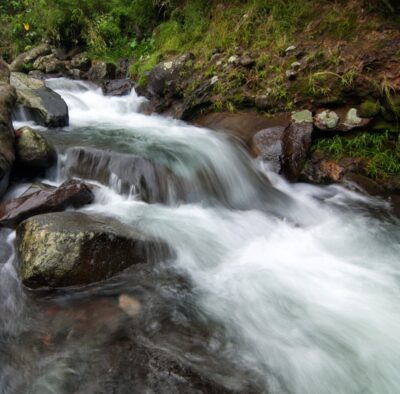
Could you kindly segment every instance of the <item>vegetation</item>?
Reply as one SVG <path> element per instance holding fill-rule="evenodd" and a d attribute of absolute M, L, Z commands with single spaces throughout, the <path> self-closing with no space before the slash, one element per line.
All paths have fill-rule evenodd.
<path fill-rule="evenodd" d="M 321 152 L 330 156 L 336 160 L 340 160 L 347 157 L 360 158 L 366 162 L 365 166 L 366 174 L 371 177 L 376 179 L 391 176 L 400 176 L 400 139 L 399 135 L 393 135 L 387 131 L 383 133 L 371 133 L 365 132 L 358 135 L 346 137 L 336 135 L 332 138 L 324 138 L 317 141 L 313 148 L 314 152 Z"/>

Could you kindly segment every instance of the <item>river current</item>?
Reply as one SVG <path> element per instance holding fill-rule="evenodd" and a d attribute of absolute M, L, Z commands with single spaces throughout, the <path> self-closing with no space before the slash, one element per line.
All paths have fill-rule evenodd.
<path fill-rule="evenodd" d="M 95 202 L 80 211 L 109 216 L 166 241 L 175 250 L 175 258 L 155 266 L 129 270 L 110 281 L 82 289 L 37 293 L 23 289 L 18 278 L 18 265 L 14 251 L 14 232 L 0 229 L 0 393 L 100 393 L 92 367 L 110 345 L 105 333 L 72 335 L 70 324 L 76 310 L 85 309 L 85 326 L 98 326 L 98 316 L 84 307 L 94 299 L 101 300 L 129 293 L 140 300 L 142 310 L 135 333 L 142 342 L 167 352 L 233 392 L 288 393 L 397 394 L 400 389 L 400 228 L 387 203 L 335 186 L 320 187 L 304 184 L 290 184 L 269 170 L 267 165 L 250 158 L 240 143 L 227 135 L 158 116 L 148 116 L 139 112 L 144 100 L 133 92 L 128 97 L 103 97 L 100 89 L 83 82 L 54 79 L 46 82 L 66 100 L 70 113 L 70 126 L 62 130 L 47 130 L 34 125 L 56 146 L 59 156 L 57 167 L 50 170 L 43 181 L 56 185 L 71 177 L 78 177 L 98 185 Z M 127 393 L 168 392 L 147 387 L 105 389 L 105 392 Z M 8 197 L 17 195 L 27 187 L 22 184 L 11 189 Z M 27 122 L 16 121 L 16 128 Z"/>

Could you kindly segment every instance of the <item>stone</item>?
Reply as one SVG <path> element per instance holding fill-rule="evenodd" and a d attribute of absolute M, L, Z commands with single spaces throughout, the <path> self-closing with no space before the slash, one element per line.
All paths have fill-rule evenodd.
<path fill-rule="evenodd" d="M 346 132 L 350 131 L 354 129 L 366 127 L 371 121 L 371 119 L 368 119 L 362 118 L 358 116 L 358 112 L 356 108 L 351 108 L 347 113 L 343 122 L 340 122 L 337 128 L 338 131 Z"/>
<path fill-rule="evenodd" d="M 51 167 L 57 160 L 57 156 L 55 150 L 40 133 L 29 127 L 23 127 L 16 131 L 17 138 L 16 143 L 16 152 L 17 164 L 20 166 L 26 166 L 31 169 L 33 167 L 42 169 Z"/>
<path fill-rule="evenodd" d="M 282 167 L 284 175 L 291 181 L 296 181 L 298 180 L 304 166 L 311 144 L 312 139 L 311 139 L 313 128 L 313 122 L 312 113 L 307 110 L 292 113 L 292 123 L 285 131 L 283 138 L 283 165 Z"/>
<path fill-rule="evenodd" d="M 297 61 L 295 63 L 294 61 L 291 65 L 291 69 L 295 71 L 299 71 L 301 67 L 301 63 Z"/>
<path fill-rule="evenodd" d="M 8 84 L 10 80 L 10 71 L 9 67 L 5 61 L 0 57 L 0 82 L 6 83 Z"/>
<path fill-rule="evenodd" d="M 42 44 L 32 49 L 17 56 L 17 57 L 11 64 L 9 69 L 13 72 L 19 72 L 23 71 L 26 65 L 34 62 L 37 58 L 51 54 L 51 48 L 49 44 Z"/>
<path fill-rule="evenodd" d="M 233 55 L 229 57 L 228 62 L 230 64 L 237 64 L 239 61 L 239 57 L 235 55 Z"/>
<path fill-rule="evenodd" d="M 81 71 L 86 72 L 90 70 L 91 66 L 91 61 L 87 55 L 88 54 L 84 52 L 77 55 L 73 57 L 70 63 L 70 68 L 73 69 L 77 69 Z"/>
<path fill-rule="evenodd" d="M 65 181 L 59 188 L 48 185 L 34 185 L 30 188 L 20 197 L 4 202 L 0 204 L 0 226 L 5 227 L 14 228 L 23 221 L 31 217 L 41 214 L 55 212 L 60 212 L 69 207 L 79 208 L 92 202 L 94 198 L 92 191 L 85 183 L 75 180 Z"/>
<path fill-rule="evenodd" d="M 87 78 L 91 81 L 97 82 L 101 82 L 107 80 L 111 80 L 115 79 L 116 73 L 116 69 L 117 69 L 115 64 L 106 62 L 98 62 L 93 65 L 90 69 L 87 74 Z"/>
<path fill-rule="evenodd" d="M 120 309 L 124 311 L 128 316 L 132 317 L 136 317 L 141 311 L 142 307 L 140 302 L 135 298 L 131 296 L 125 294 L 121 294 L 119 297 L 118 301 L 118 305 Z"/>
<path fill-rule="evenodd" d="M 16 94 L 15 89 L 6 83 L 0 82 L 0 197 L 4 194 L 8 186 L 10 173 L 15 159 L 15 151 L 14 144 L 15 136 L 11 117 L 13 108 L 16 101 Z"/>
<path fill-rule="evenodd" d="M 287 47 L 285 51 L 285 53 L 286 55 L 296 50 L 298 48 L 294 45 L 290 45 L 292 46 Z"/>
<path fill-rule="evenodd" d="M 279 173 L 281 170 L 282 161 L 283 157 L 283 138 L 286 127 L 284 126 L 277 126 L 271 128 L 265 129 L 258 132 L 254 135 L 252 142 L 252 152 L 258 157 L 265 161 L 270 162 L 272 170 Z"/>
<path fill-rule="evenodd" d="M 130 94 L 132 89 L 132 85 L 129 79 L 120 79 L 116 80 L 112 80 L 103 82 L 102 87 L 103 94 L 107 96 L 123 96 L 128 95 Z"/>
<path fill-rule="evenodd" d="M 297 72 L 293 70 L 287 70 L 286 73 L 286 77 L 291 81 L 295 80 L 297 76 Z"/>
<path fill-rule="evenodd" d="M 51 55 L 42 56 L 37 58 L 33 64 L 34 69 L 42 72 L 46 74 L 52 74 L 61 73 L 65 71 L 65 64 L 64 62 L 59 60 L 54 54 L 49 54 Z"/>
<path fill-rule="evenodd" d="M 69 124 L 68 106 L 59 94 L 46 87 L 44 81 L 34 78 L 22 73 L 12 72 L 10 80 L 11 85 L 15 87 L 17 91 L 17 103 L 26 109 L 27 109 L 32 119 L 33 120 L 42 125 L 48 127 L 64 127 Z"/>
<path fill-rule="evenodd" d="M 79 212 L 61 212 L 35 216 L 21 223 L 17 228 L 17 248 L 20 264 L 22 282 L 26 286 L 32 288 L 48 287 L 54 288 L 86 285 L 90 283 L 106 280 L 123 270 L 135 264 L 154 263 L 161 261 L 169 256 L 169 250 L 163 242 L 147 236 L 141 232 L 110 217 L 92 216 Z"/>
<path fill-rule="evenodd" d="M 175 96 L 177 93 L 178 87 L 182 72 L 184 71 L 187 66 L 188 61 L 192 59 L 193 55 L 191 53 L 176 57 L 167 62 L 163 62 L 154 67 L 150 72 L 148 76 L 147 94 L 151 97 L 162 98 L 166 96 Z"/>
<path fill-rule="evenodd" d="M 254 66 L 256 62 L 255 62 L 254 58 L 253 60 L 250 56 L 245 56 L 240 59 L 240 63 L 243 67 L 250 68 Z"/>
<path fill-rule="evenodd" d="M 336 113 L 336 112 L 330 110 L 326 110 L 317 114 L 314 120 L 314 124 L 318 129 L 323 130 L 334 130 L 338 124 L 339 122 L 339 117 Z"/>
<path fill-rule="evenodd" d="M 292 122 L 297 123 L 312 123 L 313 121 L 313 119 L 311 111 L 307 110 L 304 110 L 300 111 L 294 111 L 291 116 Z"/>

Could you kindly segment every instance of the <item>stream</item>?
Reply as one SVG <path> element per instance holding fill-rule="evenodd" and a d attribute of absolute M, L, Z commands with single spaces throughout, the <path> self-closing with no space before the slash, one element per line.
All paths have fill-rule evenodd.
<path fill-rule="evenodd" d="M 399 393 L 400 383 L 400 227 L 387 202 L 358 194 L 336 185 L 323 187 L 304 184 L 291 184 L 248 155 L 239 142 L 227 135 L 158 116 L 147 116 L 139 112 L 144 100 L 133 92 L 127 97 L 104 97 L 99 89 L 87 83 L 62 79 L 48 79 L 47 84 L 64 98 L 70 110 L 70 126 L 62 130 L 47 130 L 34 124 L 58 150 L 58 163 L 41 181 L 56 185 L 73 176 L 97 184 L 94 203 L 79 210 L 109 216 L 165 241 L 174 249 L 175 256 L 159 264 L 134 266 L 110 280 L 82 288 L 53 291 L 29 291 L 20 284 L 14 248 L 15 232 L 0 229 L 0 393 L 58 394 L 71 393 L 273 393 L 324 394 Z M 140 301 L 141 313 L 130 319 L 117 307 L 122 294 Z M 7 197 L 20 195 L 29 185 L 19 184 L 12 188 Z M 16 128 L 27 123 L 20 120 L 15 122 Z"/>

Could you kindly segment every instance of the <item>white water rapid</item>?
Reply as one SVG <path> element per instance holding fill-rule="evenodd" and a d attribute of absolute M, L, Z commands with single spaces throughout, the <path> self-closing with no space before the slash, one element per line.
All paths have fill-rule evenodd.
<path fill-rule="evenodd" d="M 67 176 L 79 176 L 96 182 L 101 186 L 96 193 L 95 203 L 82 211 L 108 215 L 167 241 L 176 252 L 176 258 L 167 264 L 169 274 L 185 278 L 189 284 L 183 295 L 168 284 L 170 304 L 185 297 L 191 311 L 213 331 L 205 341 L 201 365 L 213 364 L 213 355 L 218 354 L 224 360 L 230 360 L 256 382 L 255 392 L 307 394 L 397 394 L 400 390 L 400 228 L 386 203 L 354 193 L 337 186 L 319 187 L 303 184 L 290 185 L 249 157 L 238 143 L 225 135 L 159 116 L 146 116 L 138 112 L 143 100 L 133 92 L 130 96 L 118 98 L 103 97 L 100 91 L 85 83 L 57 79 L 46 82 L 66 100 L 70 113 L 70 126 L 62 131 L 43 131 L 59 150 L 59 167 L 48 174 L 50 182 L 60 183 Z M 18 331 L 13 335 L 23 335 L 20 324 L 26 300 L 14 301 L 11 294 L 23 294 L 15 280 L 15 271 L 11 268 L 10 251 L 0 256 L 0 295 L 0 312 L 6 310 Z M 13 393 L 9 375 L 12 368 L 11 362 L 7 373 L 0 374 L 0 393 Z M 182 357 L 180 338 L 162 342 L 162 346 Z M 57 380 L 51 378 L 41 392 L 63 393 Z M 242 393 L 240 378 L 232 376 L 227 387 Z M 131 157 L 143 159 L 134 169 L 129 168 Z M 5 339 L 10 328 L 3 324 L 0 328 Z M 147 201 L 138 199 L 142 189 L 146 189 Z M 63 348 L 58 352 L 70 356 L 70 349 Z M 2 233 L 10 245 L 13 235 Z M 90 162 L 91 169 L 78 172 Z M 177 311 L 175 319 L 183 319 Z"/>

